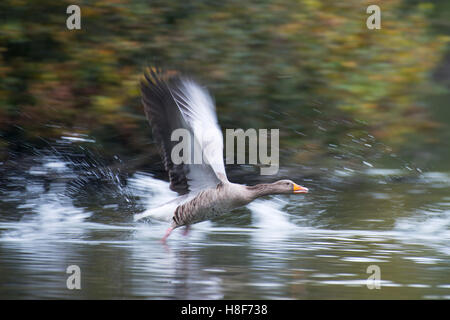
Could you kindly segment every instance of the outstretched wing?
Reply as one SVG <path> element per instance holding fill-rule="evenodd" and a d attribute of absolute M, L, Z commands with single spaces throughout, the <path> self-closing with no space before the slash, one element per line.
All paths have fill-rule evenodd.
<path fill-rule="evenodd" d="M 150 69 L 144 74 L 145 78 L 141 83 L 142 100 L 147 118 L 151 124 L 154 138 L 160 145 L 160 149 L 166 171 L 168 171 L 172 190 L 182 194 L 193 192 L 206 188 L 215 186 L 222 181 L 227 181 L 223 160 L 223 140 L 222 133 L 218 124 L 213 100 L 206 90 L 198 85 L 195 81 L 184 77 L 159 70 Z M 199 151 L 200 157 L 197 157 L 199 164 L 193 163 L 193 156 L 188 163 L 183 162 L 179 164 L 174 163 L 171 157 L 172 149 L 179 141 L 171 141 L 171 136 L 173 131 L 181 128 L 186 129 L 190 134 L 193 149 Z"/>

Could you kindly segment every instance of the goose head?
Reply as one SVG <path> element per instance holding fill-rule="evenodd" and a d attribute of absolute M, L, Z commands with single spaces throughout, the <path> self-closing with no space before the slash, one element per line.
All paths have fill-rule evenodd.
<path fill-rule="evenodd" d="M 298 185 L 290 180 L 280 180 L 273 183 L 267 184 L 259 184 L 254 186 L 246 187 L 251 199 L 255 199 L 262 196 L 280 194 L 300 194 L 309 192 L 308 188 Z"/>
<path fill-rule="evenodd" d="M 271 191 L 271 194 L 295 194 L 308 193 L 308 188 L 299 185 L 290 180 L 280 180 L 268 185 L 268 189 Z"/>

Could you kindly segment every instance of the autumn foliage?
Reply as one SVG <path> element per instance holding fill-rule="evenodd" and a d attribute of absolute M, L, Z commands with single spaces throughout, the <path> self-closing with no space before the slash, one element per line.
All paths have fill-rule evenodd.
<path fill-rule="evenodd" d="M 40 144 L 43 139 L 58 138 L 66 132 L 86 134 L 105 146 L 112 146 L 111 152 L 134 154 L 147 151 L 150 134 L 140 102 L 139 81 L 145 66 L 157 65 L 192 73 L 210 89 L 215 97 L 222 128 L 279 128 L 282 136 L 281 149 L 311 150 L 315 154 L 323 153 L 329 144 L 338 145 L 350 137 L 364 133 L 391 144 L 400 143 L 410 133 L 428 129 L 434 125 L 426 117 L 426 106 L 417 103 L 417 92 L 427 87 L 429 74 L 440 60 L 446 39 L 429 32 L 427 16 L 432 6 L 421 4 L 402 10 L 402 0 L 369 1 L 351 0 L 346 1 L 290 0 L 260 1 L 163 1 L 99 0 L 93 1 L 3 0 L 0 5 L 1 18 L 0 37 L 0 149 L 19 148 L 21 143 Z M 379 4 L 382 11 L 382 29 L 369 31 L 366 26 L 366 7 L 371 4 Z M 66 7 L 74 3 L 81 7 L 81 30 L 67 30 L 66 25 Z"/>

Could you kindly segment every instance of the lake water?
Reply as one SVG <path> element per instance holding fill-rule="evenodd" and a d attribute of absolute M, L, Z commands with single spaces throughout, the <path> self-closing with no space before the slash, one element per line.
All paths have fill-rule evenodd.
<path fill-rule="evenodd" d="M 363 171 L 337 170 L 331 173 L 332 179 L 295 181 L 311 189 L 308 195 L 274 196 L 260 199 L 217 220 L 194 225 L 186 237 L 181 228 L 174 231 L 165 246 L 160 242 L 167 225 L 152 221 L 133 222 L 132 214 L 169 200 L 176 195 L 168 189 L 168 183 L 139 171 L 124 179 L 113 170 L 96 162 L 85 168 L 84 163 L 56 154 L 43 153 L 35 157 L 25 169 L 3 168 L 1 177 L 0 216 L 0 298 L 70 298 L 216 299 L 450 299 L 450 172 L 432 172 L 414 173 L 407 169 L 366 167 Z M 75 264 L 81 269 L 81 290 L 68 290 L 66 268 Z M 368 289 L 368 266 L 380 267 L 380 289 Z"/>

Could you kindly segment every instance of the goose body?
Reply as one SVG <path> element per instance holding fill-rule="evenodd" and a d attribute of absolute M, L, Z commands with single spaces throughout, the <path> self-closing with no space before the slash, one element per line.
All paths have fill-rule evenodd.
<path fill-rule="evenodd" d="M 142 101 L 147 118 L 151 125 L 154 139 L 159 143 L 164 166 L 169 175 L 171 190 L 178 192 L 179 197 L 159 207 L 150 209 L 140 214 L 134 215 L 136 220 L 146 217 L 170 222 L 171 224 L 163 239 L 164 242 L 173 229 L 183 226 L 187 226 L 225 214 L 238 207 L 244 206 L 259 197 L 271 194 L 307 193 L 308 189 L 300 186 L 289 180 L 282 180 L 269 184 L 261 184 L 254 186 L 247 186 L 229 182 L 226 175 L 223 159 L 223 140 L 222 133 L 218 124 L 213 100 L 207 91 L 191 79 L 174 74 L 165 73 L 160 70 L 150 70 L 144 74 L 145 78 L 141 83 Z M 203 162 L 199 163 L 190 161 L 173 161 L 172 150 L 178 141 L 172 141 L 172 133 L 178 129 L 185 129 L 193 139 L 194 149 L 200 150 Z"/>
<path fill-rule="evenodd" d="M 172 227 L 175 228 L 192 224 L 217 217 L 234 209 L 250 203 L 253 199 L 247 190 L 245 186 L 231 183 L 220 183 L 214 188 L 205 189 L 194 195 L 187 197 L 180 197 L 174 200 L 156 208 L 150 209 L 141 214 L 135 215 L 135 220 L 147 217 L 163 221 L 172 222 Z"/>

